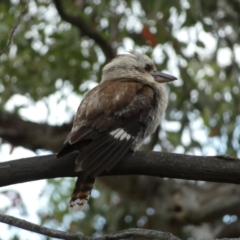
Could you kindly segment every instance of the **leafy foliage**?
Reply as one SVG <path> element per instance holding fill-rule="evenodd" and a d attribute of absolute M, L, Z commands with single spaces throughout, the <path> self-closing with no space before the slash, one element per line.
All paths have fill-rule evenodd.
<path fill-rule="evenodd" d="M 82 19 L 83 25 L 95 33 L 108 44 L 105 48 L 95 39 L 90 37 L 80 29 L 62 20 L 53 2 L 49 0 L 32 0 L 22 22 L 15 36 L 11 49 L 0 57 L 0 106 L 3 111 L 7 102 L 15 94 L 20 94 L 34 102 L 44 99 L 55 93 L 66 83 L 71 86 L 73 91 L 81 95 L 89 88 L 80 86 L 85 82 L 99 82 L 101 69 L 109 59 L 107 47 L 111 48 L 116 54 L 133 48 L 153 56 L 158 69 L 168 71 L 180 79 L 173 84 L 167 86 L 170 92 L 169 97 L 169 106 L 159 134 L 155 141 L 146 142 L 145 148 L 194 154 L 228 154 L 234 156 L 240 156 L 240 117 L 239 98 L 240 84 L 239 71 L 240 61 L 239 54 L 240 50 L 239 39 L 240 6 L 239 1 L 190 1 L 186 0 L 178 1 L 155 1 L 133 0 L 129 1 L 119 0 L 103 1 L 95 0 L 73 1 L 62 1 L 64 11 L 71 16 Z M 136 226 L 144 226 L 151 228 L 155 221 L 159 221 L 159 225 L 163 226 L 167 220 L 162 221 L 153 214 L 148 216 L 146 212 L 147 205 L 136 206 L 134 202 L 122 199 L 117 193 L 99 187 L 100 195 L 97 200 L 91 199 L 91 209 L 82 215 L 82 219 L 71 217 L 65 205 L 61 206 L 61 202 L 66 202 L 71 190 L 69 186 L 62 191 L 64 183 L 60 180 L 49 181 L 49 185 L 57 186 L 51 195 L 49 208 L 53 209 L 51 213 L 40 213 L 42 220 L 45 224 L 54 217 L 58 224 L 69 222 L 64 228 L 72 230 L 84 229 L 84 233 L 89 235 Z M 2 2 L 0 4 L 0 29 L 1 33 L 0 44 L 0 49 L 4 48 L 9 37 L 9 33 L 19 11 L 19 5 L 25 1 Z M 115 197 L 120 199 L 114 202 Z"/>

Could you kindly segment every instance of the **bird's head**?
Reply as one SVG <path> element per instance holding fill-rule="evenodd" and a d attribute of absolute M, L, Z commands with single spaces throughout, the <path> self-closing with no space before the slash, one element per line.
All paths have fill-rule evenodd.
<path fill-rule="evenodd" d="M 156 82 L 163 83 L 173 81 L 177 79 L 170 75 L 157 71 L 153 62 L 149 57 L 138 52 L 134 51 L 130 51 L 129 54 L 125 54 L 119 55 L 115 58 L 103 68 L 102 78 L 101 82 L 104 82 L 108 80 L 112 80 L 124 78 L 137 80 L 142 81 L 147 83 Z"/>

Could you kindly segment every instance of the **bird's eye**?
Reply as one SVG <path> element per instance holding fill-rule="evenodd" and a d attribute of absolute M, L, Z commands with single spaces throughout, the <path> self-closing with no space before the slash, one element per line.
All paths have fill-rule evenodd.
<path fill-rule="evenodd" d="M 145 65 L 145 70 L 149 72 L 150 72 L 151 68 L 152 67 L 148 64 Z"/>

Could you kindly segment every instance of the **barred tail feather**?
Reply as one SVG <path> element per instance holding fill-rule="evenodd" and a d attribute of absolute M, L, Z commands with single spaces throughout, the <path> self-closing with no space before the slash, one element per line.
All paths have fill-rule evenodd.
<path fill-rule="evenodd" d="M 81 211 L 84 207 L 85 205 L 88 201 L 90 197 L 91 193 L 95 180 L 95 178 L 88 176 L 84 176 L 84 174 L 81 176 L 79 176 L 76 182 L 75 186 L 69 205 L 69 210 L 74 212 L 77 211 Z"/>

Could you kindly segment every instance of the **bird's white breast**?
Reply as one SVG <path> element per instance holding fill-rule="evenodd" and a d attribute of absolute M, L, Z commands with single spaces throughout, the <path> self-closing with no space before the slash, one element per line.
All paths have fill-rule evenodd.
<path fill-rule="evenodd" d="M 155 95 L 155 101 L 154 103 L 155 105 L 150 111 L 144 122 L 145 124 L 145 130 L 140 132 L 139 133 L 136 137 L 134 142 L 132 148 L 134 151 L 140 146 L 143 141 L 143 140 L 156 131 L 157 128 L 166 109 L 168 102 L 168 97 L 167 92 L 165 88 L 162 84 L 156 83 L 154 83 Z"/>

